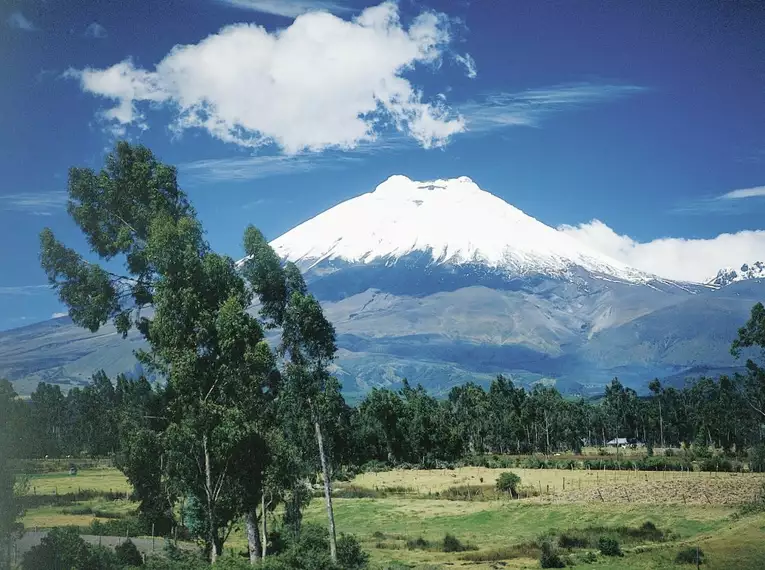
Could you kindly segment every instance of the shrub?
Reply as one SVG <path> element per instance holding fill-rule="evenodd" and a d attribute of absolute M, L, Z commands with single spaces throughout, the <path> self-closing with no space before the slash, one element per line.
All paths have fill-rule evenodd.
<path fill-rule="evenodd" d="M 516 474 L 512 472 L 506 472 L 501 474 L 497 480 L 496 485 L 497 491 L 504 493 L 510 493 L 513 498 L 517 498 L 518 494 L 517 489 L 521 482 L 521 478 Z"/>
<path fill-rule="evenodd" d="M 703 550 L 692 547 L 688 547 L 678 552 L 675 558 L 675 564 L 696 564 L 698 555 L 699 564 L 704 562 L 704 555 Z"/>
<path fill-rule="evenodd" d="M 119 561 L 113 550 L 107 547 L 95 545 L 97 546 L 89 546 L 90 552 L 90 568 L 101 570 L 122 570 L 123 566 Z"/>
<path fill-rule="evenodd" d="M 735 470 L 731 461 L 725 458 L 717 457 L 712 457 L 702 460 L 699 464 L 699 468 L 701 471 L 716 472 L 716 471 L 723 472 L 731 472 Z"/>
<path fill-rule="evenodd" d="M 448 533 L 447 533 L 443 539 L 442 548 L 442 552 L 463 552 L 467 550 L 476 550 L 477 548 L 471 545 L 466 545 L 461 542 L 458 538 Z"/>
<path fill-rule="evenodd" d="M 619 544 L 617 540 L 613 538 L 603 536 L 598 539 L 598 547 L 601 553 L 606 556 L 621 556 L 623 555 Z"/>
<path fill-rule="evenodd" d="M 546 541 L 543 542 L 541 547 L 540 564 L 541 568 L 564 568 L 565 564 L 550 542 Z"/>
<path fill-rule="evenodd" d="M 51 530 L 42 539 L 39 545 L 32 547 L 24 556 L 21 566 L 24 570 L 38 570 L 46 568 L 90 568 L 93 563 L 93 555 L 89 546 L 79 535 L 79 530 L 75 527 L 59 527 Z"/>
<path fill-rule="evenodd" d="M 422 550 L 430 548 L 430 542 L 421 537 L 416 538 L 407 540 L 407 548 L 411 550 L 422 549 Z"/>
<path fill-rule="evenodd" d="M 589 541 L 587 537 L 580 535 L 564 533 L 559 536 L 558 541 L 558 546 L 561 548 L 571 549 L 574 548 L 587 548 L 589 545 Z"/>
<path fill-rule="evenodd" d="M 671 448 L 666 448 L 664 451 L 664 455 L 667 457 L 674 457 L 675 453 L 673 449 Z"/>
<path fill-rule="evenodd" d="M 110 519 L 103 522 L 95 519 L 91 523 L 86 529 L 86 533 L 99 536 L 137 536 L 149 534 L 150 530 L 146 528 L 145 524 L 137 516 L 133 516 L 117 519 Z"/>
<path fill-rule="evenodd" d="M 337 541 L 337 557 L 339 565 L 345 570 L 362 570 L 367 567 L 369 559 L 369 555 L 363 551 L 358 541 L 354 535 L 341 534 Z"/>
<path fill-rule="evenodd" d="M 120 563 L 126 566 L 143 566 L 143 559 L 138 549 L 130 539 L 115 547 L 115 553 Z"/>

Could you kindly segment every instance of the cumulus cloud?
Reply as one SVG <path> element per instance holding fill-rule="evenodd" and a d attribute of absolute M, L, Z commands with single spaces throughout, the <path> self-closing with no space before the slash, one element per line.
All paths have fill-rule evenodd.
<path fill-rule="evenodd" d="M 720 196 L 719 199 L 728 200 L 742 199 L 756 197 L 761 197 L 765 196 L 765 186 L 756 187 L 743 189 L 739 189 L 728 192 Z"/>
<path fill-rule="evenodd" d="M 594 249 L 636 268 L 669 279 L 699 282 L 705 282 L 715 276 L 719 269 L 730 266 L 736 268 L 743 264 L 765 259 L 765 230 L 743 231 L 732 234 L 723 234 L 711 239 L 662 238 L 647 242 L 639 242 L 626 235 L 620 235 L 600 220 L 594 220 L 588 223 L 575 226 L 562 225 L 559 230 L 579 240 Z"/>
<path fill-rule="evenodd" d="M 348 149 L 376 138 L 381 130 L 391 126 L 409 135 L 425 147 L 443 145 L 453 134 L 464 130 L 463 118 L 452 113 L 443 101 L 425 102 L 423 93 L 402 75 L 417 65 L 437 66 L 450 43 L 449 22 L 445 15 L 425 11 L 406 28 L 402 25 L 396 3 L 388 2 L 366 9 L 350 22 L 323 11 L 299 15 L 289 27 L 272 33 L 255 24 L 238 24 L 226 27 L 196 44 L 175 46 L 152 71 L 136 67 L 129 58 L 106 69 L 70 70 L 66 75 L 78 78 L 84 91 L 116 101 L 116 105 L 101 114 L 111 124 L 147 126 L 140 104 L 165 105 L 177 113 L 172 128 L 179 132 L 199 127 L 218 139 L 250 148 L 275 143 L 290 155 L 303 150 L 316 151 L 331 147 Z"/>
<path fill-rule="evenodd" d="M 8 26 L 25 31 L 36 31 L 37 29 L 33 22 L 26 17 L 19 11 L 15 11 L 7 18 L 6 22 Z"/>
<path fill-rule="evenodd" d="M 54 318 L 59 318 L 68 316 L 68 312 L 54 312 L 53 314 L 52 312 L 51 318 L 56 319 Z"/>
<path fill-rule="evenodd" d="M 83 36 L 89 38 L 102 39 L 107 37 L 107 32 L 104 26 L 103 26 L 97 22 L 93 22 L 87 26 L 85 30 Z"/>

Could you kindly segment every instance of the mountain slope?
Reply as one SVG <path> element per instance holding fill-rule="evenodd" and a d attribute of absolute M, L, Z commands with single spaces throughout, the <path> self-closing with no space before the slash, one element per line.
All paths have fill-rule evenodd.
<path fill-rule="evenodd" d="M 754 302 L 765 297 L 765 280 L 751 279 L 724 286 L 671 282 L 631 268 L 590 249 L 477 187 L 467 178 L 418 182 L 394 175 L 373 191 L 342 203 L 300 225 L 271 242 L 278 254 L 302 267 L 310 291 L 318 297 L 337 331 L 340 351 L 333 368 L 349 395 L 361 393 L 377 385 L 395 385 L 405 377 L 439 394 L 467 380 L 485 382 L 498 373 L 508 374 L 520 383 L 553 382 L 566 392 L 596 393 L 615 376 L 638 388 L 656 376 L 677 379 L 698 370 L 730 370 L 740 365 L 728 354 L 729 345 Z M 70 319 L 59 319 L 0 334 L 0 374 L 16 381 L 19 391 L 26 394 L 41 380 L 76 386 L 101 367 L 111 375 L 133 368 L 132 350 L 143 344 L 135 333 L 124 342 L 109 325 L 95 336 L 72 325 Z"/>
<path fill-rule="evenodd" d="M 404 176 L 392 176 L 371 192 L 346 201 L 302 224 L 275 240 L 272 245 L 278 254 L 306 269 L 324 261 L 338 261 L 366 264 L 381 260 L 392 261 L 418 254 L 431 263 L 457 265 L 474 264 L 489 268 L 497 268 L 514 275 L 541 274 L 552 276 L 566 275 L 574 266 L 596 274 L 638 283 L 650 281 L 652 277 L 587 248 L 570 237 L 538 221 L 493 195 L 482 190 L 468 177 L 417 183 Z"/>

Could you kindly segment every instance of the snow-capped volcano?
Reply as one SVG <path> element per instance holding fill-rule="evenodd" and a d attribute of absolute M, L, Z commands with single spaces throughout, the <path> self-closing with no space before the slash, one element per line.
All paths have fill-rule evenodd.
<path fill-rule="evenodd" d="M 481 188 L 468 177 L 420 182 L 398 175 L 389 178 L 372 192 L 347 200 L 300 225 L 273 241 L 272 245 L 279 255 L 298 264 L 305 269 L 326 260 L 341 260 L 352 263 L 386 262 L 419 253 L 430 257 L 432 263 L 458 265 L 476 263 L 515 274 L 564 275 L 578 267 L 598 276 L 639 283 L 650 281 L 655 278 L 590 249 L 576 240 L 544 224 Z"/>
<path fill-rule="evenodd" d="M 735 282 L 753 279 L 765 279 L 765 263 L 758 261 L 751 264 L 743 264 L 738 271 L 730 266 L 719 270 L 716 276 L 708 281 L 706 284 L 717 287 L 723 287 Z"/>

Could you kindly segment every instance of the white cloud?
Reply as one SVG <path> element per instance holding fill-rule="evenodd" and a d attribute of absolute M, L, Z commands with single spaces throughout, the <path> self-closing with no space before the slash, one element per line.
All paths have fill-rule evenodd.
<path fill-rule="evenodd" d="M 27 18 L 19 11 L 15 11 L 7 18 L 6 22 L 10 27 L 26 31 L 37 31 L 38 28 L 34 25 L 34 23 Z"/>
<path fill-rule="evenodd" d="M 54 312 L 51 316 L 52 319 L 69 316 L 68 315 L 68 312 Z"/>
<path fill-rule="evenodd" d="M 512 126 L 537 126 L 545 119 L 552 114 L 598 103 L 602 103 L 645 92 L 647 88 L 631 85 L 588 83 L 573 83 L 512 93 L 504 92 L 491 94 L 482 101 L 471 102 L 460 105 L 457 110 L 465 116 L 468 131 L 481 132 Z"/>
<path fill-rule="evenodd" d="M 477 68 L 474 58 L 469 54 L 467 53 L 463 56 L 456 53 L 454 57 L 457 62 L 462 65 L 466 68 L 467 76 L 472 79 L 477 77 Z"/>
<path fill-rule="evenodd" d="M 107 37 L 107 31 L 102 25 L 97 22 L 93 22 L 87 26 L 85 30 L 83 36 L 89 38 L 102 39 Z"/>
<path fill-rule="evenodd" d="M 206 159 L 180 164 L 178 168 L 185 180 L 195 183 L 251 180 L 286 174 L 302 173 L 322 168 L 340 168 L 345 164 L 360 160 L 360 157 L 343 155 L 339 156 L 304 154 L 284 155 L 253 156 L 217 159 Z"/>
<path fill-rule="evenodd" d="M 220 2 L 241 8 L 263 13 L 267 13 L 287 17 L 293 18 L 312 11 L 324 11 L 334 13 L 342 13 L 350 11 L 349 7 L 341 3 L 323 0 L 217 0 Z"/>
<path fill-rule="evenodd" d="M 49 192 L 32 192 L 4 195 L 0 197 L 0 210 L 22 212 L 28 213 L 34 215 L 49 216 L 65 208 L 67 202 L 68 196 L 66 191 L 51 191 Z"/>
<path fill-rule="evenodd" d="M 719 269 L 726 267 L 739 267 L 743 264 L 765 259 L 765 230 L 743 231 L 733 234 L 723 234 L 711 239 L 663 238 L 641 243 L 625 235 L 618 234 L 599 219 L 575 227 L 562 225 L 559 230 L 578 239 L 592 248 L 636 268 L 670 279 L 700 282 L 704 282 L 715 276 Z"/>
<path fill-rule="evenodd" d="M 0 296 L 7 295 L 15 295 L 28 296 L 43 293 L 50 290 L 50 285 L 27 285 L 25 286 L 0 286 Z"/>
<path fill-rule="evenodd" d="M 178 113 L 173 128 L 179 132 L 191 128 L 202 128 L 218 139 L 247 147 L 257 147 L 275 142 L 288 154 L 334 148 L 350 149 L 365 141 L 373 141 L 384 128 L 394 126 L 426 147 L 444 145 L 450 136 L 465 129 L 462 118 L 452 114 L 443 101 L 425 102 L 423 93 L 402 75 L 417 65 L 438 65 L 450 42 L 449 21 L 443 14 L 428 12 L 418 15 L 407 29 L 400 22 L 397 4 L 389 2 L 366 9 L 350 22 L 325 12 L 313 12 L 298 16 L 289 27 L 273 33 L 253 24 L 238 24 L 226 27 L 196 44 L 175 46 L 153 71 L 136 68 L 130 59 L 106 69 L 69 70 L 67 76 L 79 78 L 84 91 L 118 101 L 116 106 L 102 113 L 105 120 L 120 125 L 147 125 L 136 104 L 147 102 L 166 105 Z"/>
<path fill-rule="evenodd" d="M 744 189 L 739 189 L 728 192 L 720 196 L 719 199 L 729 200 L 738 199 L 742 199 L 756 197 L 761 197 L 765 196 L 765 186 L 756 187 Z"/>

